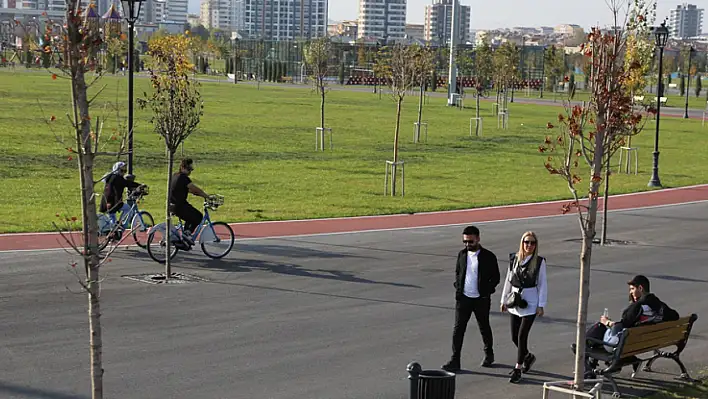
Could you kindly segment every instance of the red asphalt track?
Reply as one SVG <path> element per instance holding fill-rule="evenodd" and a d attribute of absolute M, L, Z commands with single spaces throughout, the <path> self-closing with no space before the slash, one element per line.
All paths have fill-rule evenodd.
<path fill-rule="evenodd" d="M 477 223 L 538 217 L 562 215 L 562 206 L 570 201 L 568 200 L 471 209 L 454 211 L 344 218 L 240 223 L 231 224 L 238 239 L 278 237 L 302 235 L 323 234 L 396 229 Z M 665 189 L 639 193 L 610 196 L 610 210 L 620 210 L 669 205 L 708 200 L 708 184 L 679 188 Z M 67 246 L 58 233 L 18 233 L 16 234 L 0 234 L 0 251 L 42 250 L 63 248 Z M 127 238 L 123 243 L 131 245 L 132 239 Z M 602 199 L 599 207 L 602 209 Z"/>

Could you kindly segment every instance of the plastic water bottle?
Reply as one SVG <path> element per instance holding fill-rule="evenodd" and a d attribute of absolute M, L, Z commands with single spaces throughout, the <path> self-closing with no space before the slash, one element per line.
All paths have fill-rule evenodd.
<path fill-rule="evenodd" d="M 604 317 L 607 318 L 609 317 L 609 313 L 608 308 L 605 308 L 603 314 Z"/>

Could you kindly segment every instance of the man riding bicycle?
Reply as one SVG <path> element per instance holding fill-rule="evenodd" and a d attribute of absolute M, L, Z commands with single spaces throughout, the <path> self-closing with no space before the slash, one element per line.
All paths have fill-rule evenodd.
<path fill-rule="evenodd" d="M 189 203 L 187 199 L 189 193 L 203 198 L 208 199 L 209 195 L 193 183 L 189 177 L 194 168 L 192 158 L 184 158 L 180 164 L 180 171 L 172 177 L 172 182 L 170 188 L 169 198 L 171 209 L 174 214 L 185 222 L 183 236 L 183 240 L 193 246 L 194 242 L 191 236 L 202 220 L 203 214 Z"/>
<path fill-rule="evenodd" d="M 131 209 L 129 205 L 123 202 L 122 196 L 125 189 L 127 188 L 131 191 L 142 186 L 131 178 L 126 179 L 125 175 L 127 171 L 125 162 L 119 161 L 113 165 L 112 171 L 103 176 L 101 180 L 105 181 L 104 193 L 101 199 L 99 210 L 103 213 L 108 213 L 113 223 L 116 223 L 116 213 L 120 211 L 122 216 Z"/>

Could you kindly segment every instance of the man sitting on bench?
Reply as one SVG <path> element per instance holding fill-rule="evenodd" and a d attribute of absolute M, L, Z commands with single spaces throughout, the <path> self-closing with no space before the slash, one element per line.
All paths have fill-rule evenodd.
<path fill-rule="evenodd" d="M 616 344 L 617 336 L 622 329 L 668 321 L 675 321 L 679 319 L 679 314 L 663 302 L 655 295 L 650 292 L 650 283 L 647 277 L 638 275 L 626 283 L 629 287 L 629 306 L 623 310 L 621 320 L 616 322 L 603 315 L 599 322 L 590 327 L 587 333 L 588 337 L 599 339 L 611 344 Z M 596 377 L 594 371 L 598 365 L 598 360 L 586 357 L 586 364 L 585 379 L 592 379 Z"/>

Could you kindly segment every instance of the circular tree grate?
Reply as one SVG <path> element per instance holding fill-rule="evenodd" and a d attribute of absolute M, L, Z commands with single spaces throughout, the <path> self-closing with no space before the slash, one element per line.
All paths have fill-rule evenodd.
<path fill-rule="evenodd" d="M 206 279 L 198 276 L 179 273 L 172 273 L 169 279 L 167 279 L 165 273 L 154 273 L 150 274 L 126 275 L 121 276 L 130 280 L 152 284 L 182 284 L 209 281 Z"/>

